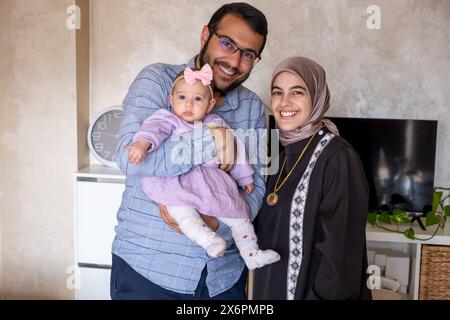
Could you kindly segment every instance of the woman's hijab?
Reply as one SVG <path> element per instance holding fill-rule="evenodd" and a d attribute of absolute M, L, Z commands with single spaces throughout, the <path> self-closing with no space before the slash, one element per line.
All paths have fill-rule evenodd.
<path fill-rule="evenodd" d="M 330 95 L 326 80 L 326 74 L 323 68 L 315 62 L 309 59 L 302 57 L 293 57 L 284 60 L 276 66 L 272 76 L 271 88 L 276 77 L 282 72 L 287 71 L 301 78 L 305 82 L 311 101 L 311 113 L 307 120 L 299 127 L 293 130 L 289 131 L 280 130 L 280 140 L 283 146 L 291 144 L 311 136 L 320 130 L 325 125 L 334 135 L 339 135 L 338 130 L 333 122 L 324 118 L 324 115 L 329 108 L 330 104 Z"/>

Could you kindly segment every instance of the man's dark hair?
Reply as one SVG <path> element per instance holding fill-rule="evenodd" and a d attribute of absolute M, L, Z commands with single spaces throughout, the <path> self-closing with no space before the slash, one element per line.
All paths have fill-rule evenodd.
<path fill-rule="evenodd" d="M 215 12 L 208 23 L 208 27 L 212 28 L 216 30 L 218 25 L 223 17 L 228 14 L 233 14 L 245 20 L 253 31 L 263 36 L 263 43 L 261 48 L 259 54 L 261 54 L 265 46 L 268 30 L 267 21 L 265 15 L 260 11 L 254 7 L 246 3 L 238 2 L 240 3 L 232 3 L 224 5 Z"/>

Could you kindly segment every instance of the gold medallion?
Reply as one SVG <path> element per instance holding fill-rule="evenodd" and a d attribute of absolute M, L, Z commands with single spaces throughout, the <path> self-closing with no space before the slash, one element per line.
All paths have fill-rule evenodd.
<path fill-rule="evenodd" d="M 271 206 L 275 205 L 278 201 L 278 196 L 276 192 L 278 192 L 290 176 L 302 158 L 305 153 L 305 152 L 312 141 L 316 134 L 315 132 L 308 141 L 307 143 L 300 154 L 297 160 L 280 185 L 278 185 L 279 182 L 285 166 L 287 158 L 287 155 L 286 155 L 283 163 L 278 175 L 274 188 L 274 192 L 270 193 L 267 197 L 266 199 L 266 203 Z"/>
<path fill-rule="evenodd" d="M 271 205 L 275 205 L 278 201 L 278 195 L 274 192 L 271 193 L 267 196 L 266 201 L 267 204 L 273 206 Z"/>

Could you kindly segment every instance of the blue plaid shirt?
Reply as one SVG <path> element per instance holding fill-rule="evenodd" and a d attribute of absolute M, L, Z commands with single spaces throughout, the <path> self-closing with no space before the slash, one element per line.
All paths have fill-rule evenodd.
<path fill-rule="evenodd" d="M 158 206 L 147 198 L 142 189 L 141 176 L 176 176 L 188 172 L 193 166 L 194 160 L 176 164 L 171 160 L 171 156 L 181 141 L 168 139 L 155 151 L 148 154 L 145 160 L 136 166 L 127 162 L 127 151 L 122 146 L 131 142 L 134 135 L 140 128 L 143 121 L 159 108 L 171 109 L 168 99 L 174 78 L 186 65 L 152 64 L 144 68 L 133 82 L 123 103 L 124 114 L 118 134 L 117 155 L 119 167 L 126 175 L 126 186 L 117 215 L 118 224 L 115 228 L 116 235 L 112 247 L 112 252 L 122 258 L 137 272 L 159 286 L 183 294 L 194 294 L 206 263 L 208 273 L 206 283 L 211 297 L 230 289 L 238 280 L 245 265 L 232 239 L 230 228 L 221 222 L 217 233 L 227 241 L 227 249 L 223 257 L 215 258 L 209 257 L 204 250 L 182 234 L 174 232 L 161 218 Z M 223 105 L 212 112 L 222 117 L 233 129 L 265 129 L 264 107 L 257 95 L 241 85 L 227 93 Z M 191 132 L 183 135 L 183 148 L 194 153 L 195 147 L 201 147 L 203 151 L 203 162 L 215 157 L 215 148 L 211 133 L 207 128 L 199 135 Z M 254 219 L 260 208 L 265 191 L 265 184 L 261 171 L 261 161 L 251 161 L 254 169 L 255 191 L 249 195 L 243 195 L 249 206 L 250 219 Z M 195 59 L 193 57 L 186 66 L 193 68 Z M 250 139 L 245 139 L 245 144 L 248 153 Z"/>

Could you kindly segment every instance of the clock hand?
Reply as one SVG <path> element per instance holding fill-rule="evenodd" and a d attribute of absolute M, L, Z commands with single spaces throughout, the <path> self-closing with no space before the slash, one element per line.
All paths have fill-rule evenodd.
<path fill-rule="evenodd" d="M 108 133 L 100 133 L 101 135 L 112 136 L 116 138 L 118 137 L 117 133 L 116 135 Z"/>

